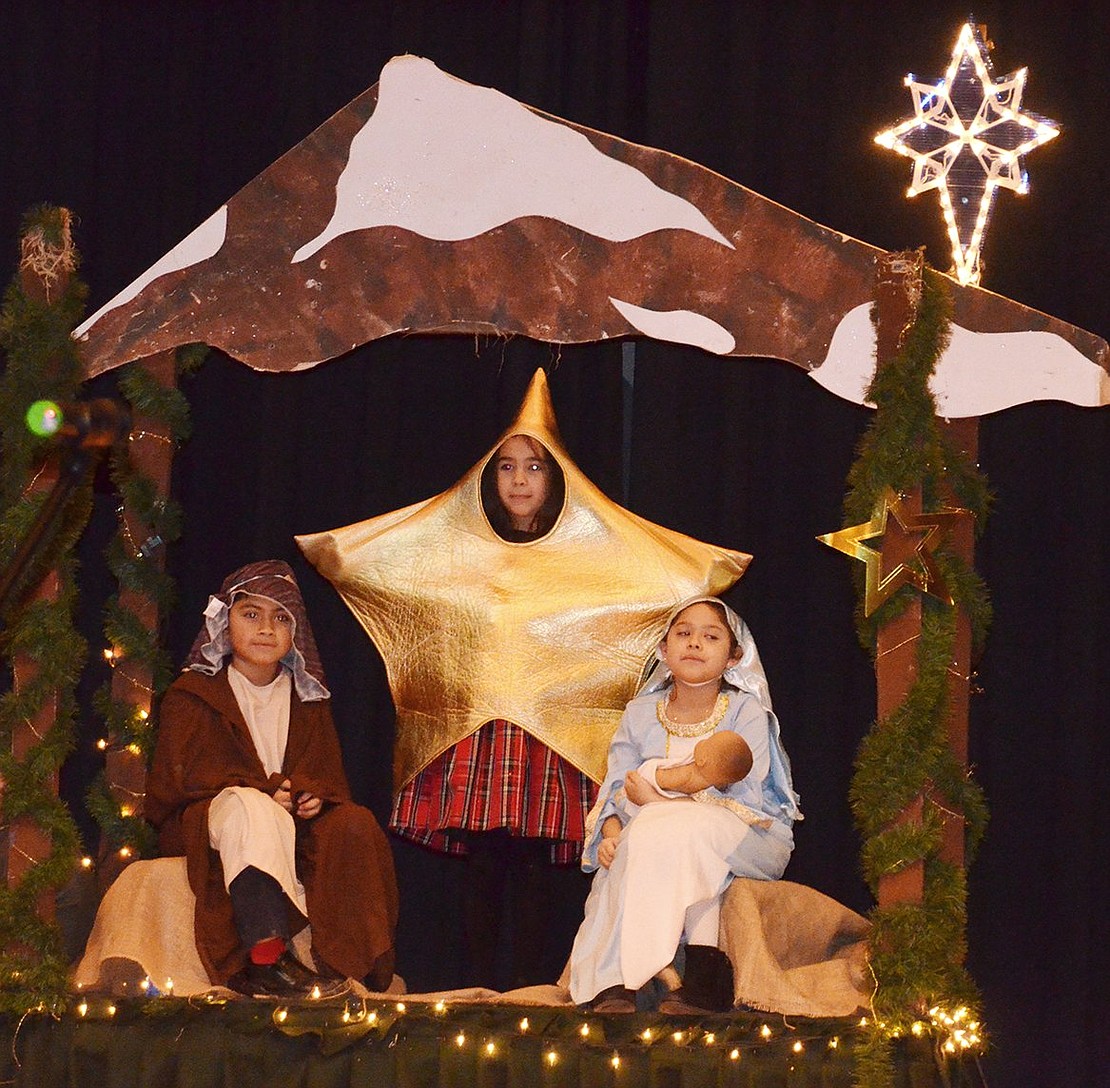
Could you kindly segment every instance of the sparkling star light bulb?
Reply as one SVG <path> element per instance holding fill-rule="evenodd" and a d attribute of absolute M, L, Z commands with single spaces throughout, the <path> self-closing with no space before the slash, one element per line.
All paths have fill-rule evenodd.
<path fill-rule="evenodd" d="M 912 159 L 914 170 L 907 196 L 937 189 L 952 250 L 953 272 L 961 284 L 978 284 L 981 276 L 980 253 L 997 191 L 1004 187 L 1023 194 L 1029 190 L 1020 157 L 1060 134 L 1055 122 L 1021 110 L 1027 68 L 994 81 L 987 46 L 975 24 L 969 22 L 962 27 L 942 81 L 923 82 L 910 75 L 904 80 L 914 99 L 914 114 L 874 137 L 877 144 Z"/>

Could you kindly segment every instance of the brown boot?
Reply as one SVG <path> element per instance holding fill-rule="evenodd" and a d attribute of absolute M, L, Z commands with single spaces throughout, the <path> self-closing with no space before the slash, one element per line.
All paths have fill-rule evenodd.
<path fill-rule="evenodd" d="M 702 1015 L 714 1011 L 694 1003 L 690 998 L 687 991 L 683 986 L 669 993 L 659 1002 L 658 1011 L 663 1014 L 670 1016 L 685 1016 Z"/>
<path fill-rule="evenodd" d="M 682 986 L 672 992 L 660 1002 L 659 1011 L 667 1015 L 693 1015 L 724 1012 L 732 1008 L 734 1001 L 734 990 L 732 965 L 726 954 L 716 947 L 701 945 L 687 945 L 685 952 L 686 959 Z"/>
<path fill-rule="evenodd" d="M 628 1014 L 636 1011 L 636 992 L 623 986 L 617 985 L 602 990 L 588 1005 L 589 1009 L 594 1012 L 604 1014 Z"/>

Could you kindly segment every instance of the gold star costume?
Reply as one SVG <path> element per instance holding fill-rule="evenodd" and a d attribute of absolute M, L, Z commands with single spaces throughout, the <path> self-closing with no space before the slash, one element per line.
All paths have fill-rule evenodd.
<path fill-rule="evenodd" d="M 384 660 L 397 714 L 393 788 L 399 790 L 436 757 L 493 719 L 513 721 L 597 782 L 604 777 L 608 743 L 661 633 L 660 625 L 676 603 L 691 596 L 721 593 L 736 582 L 751 560 L 749 555 L 700 542 L 647 521 L 613 503 L 581 473 L 565 451 L 557 427 L 543 370 L 533 378 L 517 418 L 488 454 L 451 489 L 423 502 L 346 527 L 295 538 L 308 560 L 332 583 L 376 645 Z M 564 506 L 549 534 L 528 543 L 507 543 L 492 530 L 479 498 L 481 472 L 507 436 L 527 434 L 545 446 L 566 477 Z"/>

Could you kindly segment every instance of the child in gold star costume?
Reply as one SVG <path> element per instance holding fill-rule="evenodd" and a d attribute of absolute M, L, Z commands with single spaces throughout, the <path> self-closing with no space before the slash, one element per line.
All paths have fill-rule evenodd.
<path fill-rule="evenodd" d="M 372 989 L 384 990 L 392 980 L 398 900 L 390 848 L 370 810 L 351 802 L 321 665 L 301 594 L 287 563 L 264 560 L 230 574 L 205 610 L 206 623 L 195 641 L 182 675 L 167 690 L 160 708 L 158 741 L 146 794 L 145 815 L 158 828 L 161 854 L 187 857 L 189 882 L 196 896 L 195 927 L 197 949 L 211 980 L 254 996 L 281 998 L 304 996 L 318 986 L 324 996 L 343 989 L 331 979 L 363 978 Z M 314 972 L 288 950 L 290 937 L 311 921 Z"/>
<path fill-rule="evenodd" d="M 463 918 L 473 981 L 502 988 L 550 981 L 558 974 L 560 950 L 552 948 L 545 964 L 545 951 L 551 943 L 544 899 L 543 874 L 550 862 L 569 866 L 579 860 L 587 815 L 598 789 L 590 778 L 515 723 L 495 718 L 447 750 L 416 775 L 397 795 L 390 826 L 396 833 L 444 852 L 469 855 L 464 885 Z M 505 542 L 524 546 L 549 533 L 563 505 L 564 482 L 561 470 L 542 443 L 530 436 L 516 434 L 505 439 L 484 470 L 480 487 L 483 508 L 492 528 Z M 511 915 L 513 953 L 507 975 L 498 966 L 505 935 L 497 914 Z"/>
<path fill-rule="evenodd" d="M 723 1010 L 732 1005 L 731 968 L 717 946 L 721 894 L 735 875 L 774 880 L 782 875 L 793 847 L 792 823 L 801 816 L 756 647 L 744 622 L 719 599 L 698 597 L 673 612 L 658 650 L 658 662 L 637 696 L 628 705 L 609 749 L 608 772 L 589 822 L 583 868 L 597 871 L 571 956 L 570 989 L 574 1001 L 607 1012 L 633 1012 L 638 989 L 670 966 L 684 945 L 685 973 L 681 984 L 659 1005 L 662 1011 L 675 1014 Z"/>
<path fill-rule="evenodd" d="M 459 983 L 505 987 L 552 981 L 560 975 L 588 884 L 571 868 L 549 864 L 576 860 L 594 782 L 603 779 L 607 747 L 664 615 L 684 596 L 725 590 L 741 575 L 751 557 L 653 524 L 612 502 L 574 465 L 559 436 L 545 374 L 537 369 L 516 418 L 489 452 L 450 489 L 423 501 L 351 525 L 295 538 L 309 560 L 334 585 L 383 656 L 397 716 L 392 768 L 397 800 L 390 826 L 400 835 L 439 850 L 470 855 L 456 870 L 465 883 L 488 869 L 487 895 L 466 895 L 473 908 L 462 912 L 473 959 Z M 548 498 L 530 510 L 538 492 L 523 480 L 509 487 L 517 473 L 542 479 Z M 509 896 L 532 908 L 530 913 L 506 907 Z M 489 972 L 482 941 L 500 970 Z"/>

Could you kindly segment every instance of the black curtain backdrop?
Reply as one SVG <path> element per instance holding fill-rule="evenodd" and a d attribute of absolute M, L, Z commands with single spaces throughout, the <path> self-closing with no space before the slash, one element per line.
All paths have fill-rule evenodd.
<path fill-rule="evenodd" d="M 20 214 L 38 201 L 71 207 L 92 310 L 132 280 L 259 172 L 373 82 L 390 56 L 408 52 L 561 117 L 696 160 L 822 223 L 888 249 L 924 246 L 935 267 L 949 267 L 935 195 L 905 200 L 910 165 L 871 144 L 872 134 L 911 111 L 904 73 L 940 75 L 967 9 L 960 3 L 670 2 L 203 2 L 92 3 L 6 2 L 0 11 L 0 243 L 14 274 Z M 261 375 L 214 353 L 187 385 L 195 432 L 175 462 L 174 492 L 186 510 L 185 536 L 168 555 L 181 597 L 165 633 L 176 659 L 187 651 L 207 595 L 235 565 L 268 555 L 290 559 L 300 574 L 329 674 L 352 788 L 384 820 L 388 810 L 392 707 L 378 655 L 328 585 L 300 559 L 291 535 L 344 525 L 427 497 L 450 486 L 484 454 L 514 413 L 534 368 L 546 367 L 564 440 L 580 467 L 615 500 L 670 528 L 754 553 L 752 569 L 732 595 L 758 636 L 807 814 L 787 876 L 868 910 L 847 798 L 853 755 L 875 712 L 872 666 L 854 638 L 850 561 L 813 541 L 839 525 L 845 477 L 869 413 L 826 393 L 797 368 L 773 360 L 723 360 L 689 349 L 644 342 L 559 348 L 520 340 L 410 337 L 384 340 L 302 374 Z M 992 1050 L 982 1065 L 993 1087 L 1107 1082 L 1107 825 L 1110 412 L 1034 403 L 982 420 L 980 460 L 998 497 L 976 560 L 993 593 L 996 619 L 978 672 L 971 743 L 975 772 L 991 803 L 992 825 L 970 877 L 969 966 L 983 990 Z M 1064 0 L 1054 5 L 979 3 L 974 15 L 989 26 L 998 74 L 1029 65 L 1026 107 L 1063 123 L 1064 135 L 1028 158 L 1032 195 L 1001 194 L 985 254 L 987 287 L 1106 336 L 1108 7 Z M 457 863 L 395 843 L 403 897 L 399 966 L 413 990 L 461 985 Z M 100 685 L 98 612 L 111 587 L 99 554 L 112 531 L 116 498 L 104 482 L 83 548 L 83 621 L 94 647 L 85 689 Z M 90 714 L 64 780 L 78 819 L 93 834 L 79 799 L 96 765 L 97 724 Z M 565 871 L 553 885 L 568 943 L 579 918 L 585 878 Z M 110 374 L 89 392 L 111 392 Z"/>

